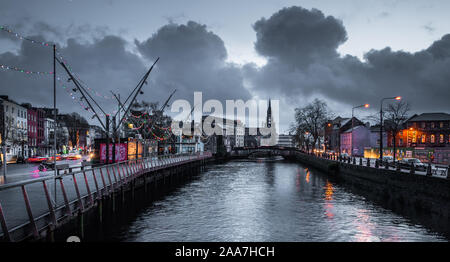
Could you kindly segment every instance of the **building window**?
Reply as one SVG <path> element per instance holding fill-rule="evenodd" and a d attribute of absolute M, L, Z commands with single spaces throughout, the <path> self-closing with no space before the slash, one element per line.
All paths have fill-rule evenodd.
<path fill-rule="evenodd" d="M 427 135 L 423 134 L 421 139 L 421 143 L 426 143 L 426 136 Z"/>
<path fill-rule="evenodd" d="M 421 125 L 422 128 L 425 128 L 426 124 L 425 122 L 422 122 Z"/>
<path fill-rule="evenodd" d="M 433 135 L 435 134 L 431 135 L 431 142 L 430 140 L 431 143 L 435 143 L 435 135 Z"/>
<path fill-rule="evenodd" d="M 435 123 L 433 122 L 431 122 L 431 128 L 435 128 Z"/>
<path fill-rule="evenodd" d="M 442 134 L 440 134 L 439 138 L 439 142 L 442 143 L 444 143 L 444 135 Z"/>
<path fill-rule="evenodd" d="M 401 137 L 399 140 L 399 146 L 402 146 L 403 144 L 403 140 Z"/>
<path fill-rule="evenodd" d="M 444 127 L 444 123 L 442 122 L 440 122 L 440 128 L 443 128 Z"/>

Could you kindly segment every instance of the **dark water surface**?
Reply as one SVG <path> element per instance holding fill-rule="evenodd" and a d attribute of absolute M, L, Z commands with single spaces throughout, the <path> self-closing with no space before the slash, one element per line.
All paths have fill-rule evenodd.
<path fill-rule="evenodd" d="M 285 241 L 448 241 L 445 237 L 369 201 L 363 197 L 352 193 L 343 187 L 328 180 L 325 174 L 305 168 L 301 164 L 279 161 L 275 162 L 251 161 L 235 161 L 222 164 L 209 166 L 203 173 L 145 209 L 132 222 L 120 227 L 114 238 L 123 241 Z"/>

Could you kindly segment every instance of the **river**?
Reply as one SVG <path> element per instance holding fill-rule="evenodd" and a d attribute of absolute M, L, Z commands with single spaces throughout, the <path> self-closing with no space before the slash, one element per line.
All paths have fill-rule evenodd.
<path fill-rule="evenodd" d="M 329 180 L 325 174 L 315 170 L 310 170 L 300 164 L 281 161 L 263 161 L 235 161 L 209 166 L 202 173 L 144 209 L 130 221 L 118 228 L 112 239 L 123 241 L 213 241 L 249 241 L 253 242 L 280 241 L 339 241 L 448 241 L 444 236 L 432 231 L 370 201 L 359 195 L 354 194 L 343 186 Z"/>

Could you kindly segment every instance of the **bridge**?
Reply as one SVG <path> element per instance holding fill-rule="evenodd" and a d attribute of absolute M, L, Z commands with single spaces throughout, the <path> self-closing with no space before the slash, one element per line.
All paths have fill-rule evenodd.
<path fill-rule="evenodd" d="M 77 234 L 83 236 L 86 220 L 97 220 L 100 224 L 110 214 L 116 212 L 117 206 L 134 204 L 135 196 L 139 191 L 145 197 L 149 191 L 157 190 L 161 186 L 177 181 L 203 165 L 212 158 L 212 154 L 204 152 L 193 154 L 169 155 L 130 160 L 112 164 L 94 167 L 89 164 L 83 165 L 78 172 L 71 169 L 58 169 L 58 175 L 27 180 L 15 183 L 0 185 L 0 241 L 13 242 L 27 240 L 35 240 L 46 239 L 53 242 L 55 231 L 75 221 Z M 126 199 L 125 194 L 130 197 Z"/>
<path fill-rule="evenodd" d="M 255 147 L 251 148 L 239 147 L 234 148 L 230 153 L 230 157 L 235 158 L 249 158 L 262 157 L 281 156 L 285 158 L 289 157 L 290 156 L 294 156 L 298 149 L 297 149 L 293 147 L 271 146 L 264 146 L 262 147 Z"/>

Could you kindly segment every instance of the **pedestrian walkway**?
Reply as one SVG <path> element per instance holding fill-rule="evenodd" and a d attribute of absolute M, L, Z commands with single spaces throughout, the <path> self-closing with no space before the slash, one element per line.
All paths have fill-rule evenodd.
<path fill-rule="evenodd" d="M 126 161 L 99 167 L 84 167 L 82 171 L 80 166 L 75 170 L 61 170 L 57 177 L 49 175 L 34 179 L 0 185 L 0 218 L 1 226 L 0 237 L 8 238 L 4 233 L 23 229 L 36 231 L 49 224 L 48 217 L 56 216 L 55 220 L 73 208 L 83 208 L 83 203 L 89 205 L 93 199 L 112 192 L 118 187 L 131 181 L 144 173 L 211 157 L 206 151 L 192 155 L 174 155 Z"/>

